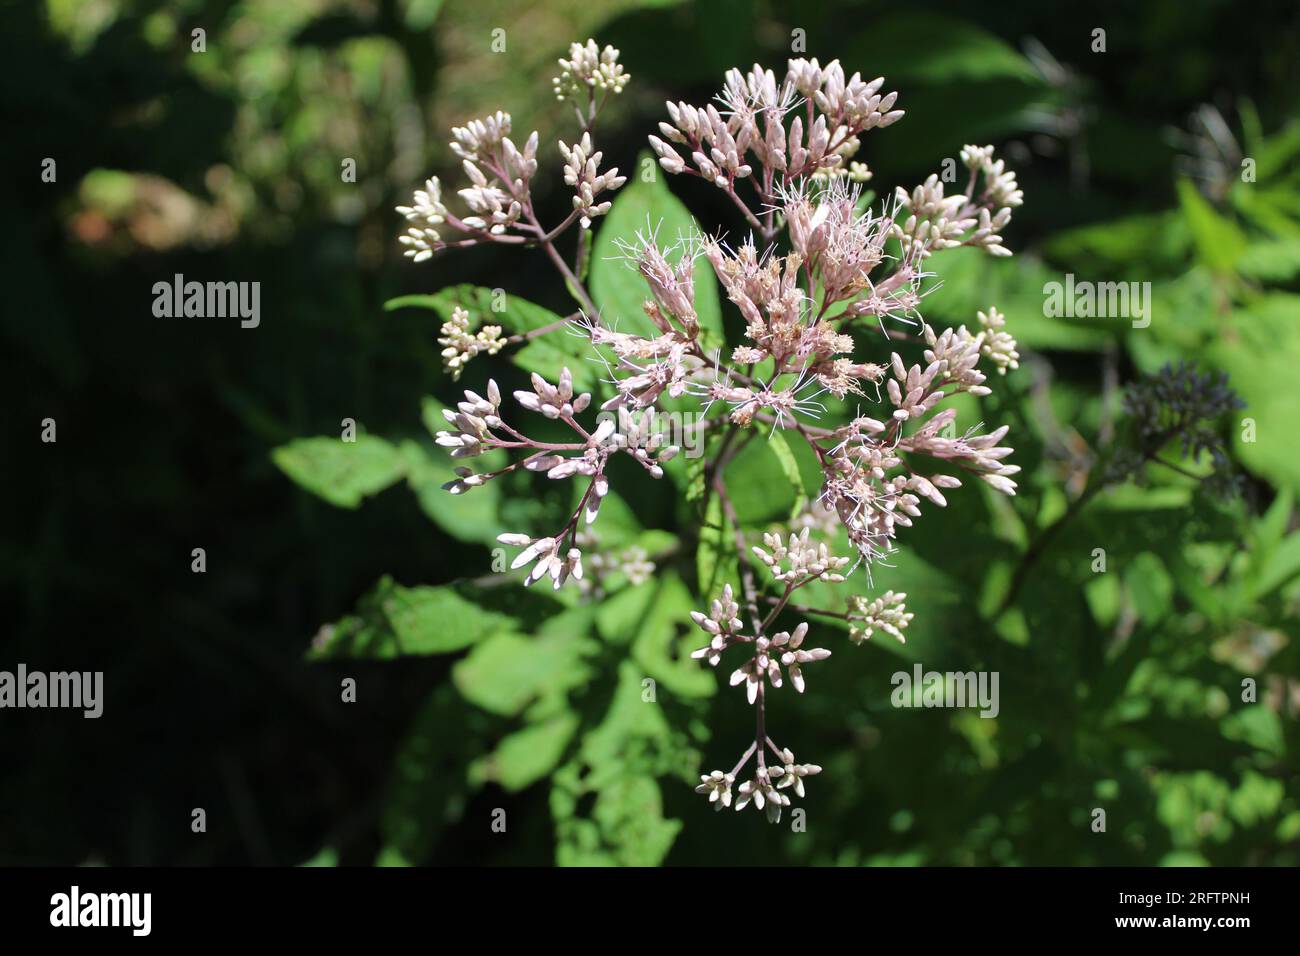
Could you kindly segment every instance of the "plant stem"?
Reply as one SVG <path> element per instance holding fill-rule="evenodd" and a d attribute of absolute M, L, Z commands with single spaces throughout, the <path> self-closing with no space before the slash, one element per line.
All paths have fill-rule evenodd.
<path fill-rule="evenodd" d="M 783 609 L 788 609 L 803 615 L 815 615 L 844 620 L 849 620 L 849 614 L 845 612 L 839 612 L 786 602 Z M 776 597 L 767 596 L 764 600 L 775 605 L 779 603 Z"/>
<path fill-rule="evenodd" d="M 714 475 L 714 492 L 718 494 L 726 519 L 732 526 L 734 543 L 737 550 L 743 592 L 746 600 L 746 606 L 750 613 L 755 630 L 755 638 L 763 635 L 762 620 L 758 611 L 757 590 L 754 580 L 752 568 L 746 555 L 744 537 L 739 525 L 736 512 L 723 483 L 721 469 Z"/>
<path fill-rule="evenodd" d="M 588 291 L 555 248 L 552 239 L 558 231 L 573 220 L 573 214 L 556 230 L 548 234 L 542 227 L 530 203 L 524 207 L 525 218 L 533 225 L 540 235 L 539 244 L 557 269 L 566 280 L 572 295 L 577 299 L 589 316 L 595 319 L 598 315 L 598 311 Z"/>
<path fill-rule="evenodd" d="M 1062 528 L 1073 520 L 1088 503 L 1106 486 L 1106 482 L 1100 479 L 1088 485 L 1063 513 L 1037 536 L 1026 551 L 1016 568 L 1006 594 L 993 614 L 994 619 L 1001 616 L 1014 602 L 1024 584 L 1029 573 Z"/>
<path fill-rule="evenodd" d="M 564 318 L 529 331 L 512 335 L 506 338 L 506 343 L 510 345 L 528 342 L 557 329 L 561 328 L 581 315 L 578 311 L 570 314 Z"/>

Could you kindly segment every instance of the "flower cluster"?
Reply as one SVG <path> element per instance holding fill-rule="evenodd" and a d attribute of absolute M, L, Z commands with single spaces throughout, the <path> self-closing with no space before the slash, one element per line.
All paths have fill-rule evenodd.
<path fill-rule="evenodd" d="M 1016 494 L 1007 426 L 958 428 L 952 397 L 989 395 L 988 370 L 1004 375 L 1020 363 L 1016 342 L 996 307 L 978 313 L 974 326 L 936 329 L 922 315 L 937 250 L 967 247 L 994 256 L 1010 255 L 1002 236 L 1024 195 L 991 146 L 967 146 L 960 155 L 970 175 L 963 191 L 949 194 L 938 175 L 872 208 L 860 191 L 872 171 L 855 158 L 865 135 L 903 118 L 896 93 L 833 62 L 791 58 L 783 75 L 761 67 L 729 71 L 713 104 L 671 103 L 650 144 L 666 173 L 696 177 L 718 188 L 744 220 L 744 238 L 693 235 L 661 244 L 656 226 L 617 241 L 626 265 L 644 281 L 645 334 L 623 331 L 632 317 L 599 310 L 582 281 L 585 244 L 581 240 L 571 269 L 553 243 L 572 222 L 585 229 L 611 208 L 610 194 L 625 182 L 616 168 L 603 172 L 591 129 L 602 104 L 627 83 L 613 48 L 574 43 L 555 83 L 556 95 L 574 105 L 581 133 L 559 147 L 574 207 L 565 221 L 547 231 L 533 213 L 529 184 L 536 169 L 536 133 L 518 150 L 509 139 L 510 118 L 502 112 L 453 132 L 471 186 L 459 193 L 474 215 L 459 220 L 443 206 L 435 179 L 401 213 L 413 223 L 403 240 L 417 261 L 446 246 L 499 241 L 543 248 L 582 307 L 570 330 L 581 333 L 607 371 L 602 413 L 656 410 L 666 399 L 697 401 L 704 426 L 705 467 L 691 480 L 734 539 L 737 574 L 693 620 L 708 638 L 691 656 L 716 668 L 728 656 L 731 680 L 755 710 L 755 735 L 733 769 L 705 774 L 698 789 L 718 808 L 755 806 L 774 821 L 820 766 L 799 763 L 767 733 L 766 697 L 786 685 L 805 691 L 804 667 L 832 653 L 810 644 L 809 616 L 839 619 L 856 645 L 880 631 L 901 641 L 912 618 L 901 593 L 850 594 L 842 610 L 796 605 L 791 598 L 808 585 L 846 585 L 858 563 L 870 565 L 897 550 L 897 534 L 972 475 L 998 494 Z M 569 443 L 540 443 L 505 423 L 495 383 L 484 399 L 468 391 L 437 440 L 460 459 L 499 447 L 525 456 L 500 471 L 480 475 L 463 468 L 449 489 L 458 494 L 517 468 L 586 483 L 579 504 L 562 529 L 542 536 L 506 533 L 501 542 L 521 549 L 513 567 L 531 566 L 525 583 L 583 581 L 586 532 L 609 488 L 608 460 L 627 453 L 656 479 L 678 450 L 655 433 L 619 433 L 606 417 L 589 432 L 578 420 L 592 399 L 575 393 L 567 370 L 554 385 L 534 374 L 531 389 L 514 393 L 521 408 L 567 425 L 575 435 Z M 787 462 L 790 442 L 802 443 L 821 474 L 817 499 L 786 527 L 752 540 L 736 515 L 727 473 L 745 445 L 780 430 Z M 702 257 L 743 322 L 743 339 L 724 344 L 702 326 L 695 280 Z M 472 352 L 465 323 L 443 334 L 456 346 L 454 374 Z M 584 572 L 595 573 L 619 562 L 592 556 Z M 830 542 L 844 534 L 855 555 L 844 558 Z M 453 243 L 440 238 L 446 226 L 468 236 Z M 641 553 L 623 566 L 653 568 Z"/>
<path fill-rule="evenodd" d="M 765 679 L 774 689 L 783 685 L 781 666 L 787 667 L 791 683 L 799 693 L 803 693 L 805 686 L 801 668 L 803 664 L 828 658 L 832 652 L 823 648 L 802 649 L 802 643 L 808 631 L 807 622 L 799 624 L 793 633 L 781 632 L 770 637 L 760 636 L 755 638 L 739 637 L 740 642 L 754 642 L 753 656 L 731 673 L 730 683 L 733 687 L 744 682 L 749 703 L 754 705 Z"/>
<path fill-rule="evenodd" d="M 472 214 L 461 217 L 452 214 L 442 200 L 442 186 L 437 176 L 427 180 L 425 189 L 416 191 L 413 205 L 396 208 L 412 224 L 399 241 L 406 246 L 406 254 L 419 263 L 451 244 L 462 245 L 502 238 L 514 227 L 530 228 L 519 219 L 532 211 L 528 185 L 537 168 L 538 135 L 533 131 L 520 151 L 509 137 L 512 121 L 509 114 L 499 112 L 454 129 L 450 148 L 462 161 L 462 167 L 471 184 L 457 192 Z M 448 226 L 472 238 L 450 242 L 442 238 L 440 227 Z M 513 241 L 522 241 L 521 237 L 512 236 Z"/>
<path fill-rule="evenodd" d="M 519 468 L 544 474 L 551 480 L 578 479 L 588 481 L 579 504 L 562 529 L 554 535 L 537 538 L 510 532 L 498 536 L 500 543 L 523 549 L 511 565 L 514 570 L 532 562 L 533 566 L 524 584 L 531 584 L 549 574 L 556 590 L 570 578 L 582 580 L 582 552 L 577 543 L 579 524 L 594 525 L 610 483 L 604 471 L 612 454 L 627 453 L 655 478 L 663 477 L 662 465 L 677 455 L 678 447 L 663 444 L 661 435 L 652 435 L 638 446 L 617 432 L 612 416 L 602 416 L 594 430 L 589 433 L 575 418 L 590 406 L 591 393 L 575 394 L 570 370 L 565 367 L 555 385 L 535 373 L 531 377 L 532 390 L 517 390 L 513 396 L 517 404 L 528 411 L 568 425 L 578 440 L 560 443 L 533 440 L 504 420 L 501 409 L 502 397 L 496 382 L 489 379 L 486 398 L 468 390 L 456 409 L 442 412 L 452 429 L 437 432 L 437 444 L 448 449 L 453 458 L 473 458 L 493 449 L 524 450 L 527 456 L 499 470 L 480 473 L 460 467 L 457 478 L 444 487 L 458 495 Z"/>
<path fill-rule="evenodd" d="M 558 146 L 565 160 L 564 177 L 566 184 L 575 187 L 573 206 L 580 216 L 582 228 L 589 228 L 592 219 L 608 212 L 612 205 L 608 200 L 597 204 L 594 197 L 607 190 L 616 190 L 626 182 L 626 177 L 619 176 L 617 167 L 603 173 L 598 172 L 603 153 L 594 150 L 590 133 L 584 132 L 580 141 L 571 147 L 561 141 Z"/>
<path fill-rule="evenodd" d="M 1195 458 L 1204 452 L 1216 457 L 1226 456 L 1218 429 L 1219 422 L 1225 414 L 1244 407 L 1244 403 L 1230 386 L 1225 373 L 1199 372 L 1194 363 L 1183 362 L 1176 366 L 1167 364 L 1156 374 L 1146 377 L 1128 388 L 1123 399 L 1124 410 L 1134 424 L 1143 449 L 1156 450 L 1173 439 L 1179 442 L 1183 457 Z"/>
<path fill-rule="evenodd" d="M 437 177 L 432 177 L 426 182 L 424 190 L 415 190 L 413 206 L 400 206 L 395 209 L 408 221 L 414 223 L 398 241 L 407 247 L 405 254 L 418 263 L 430 258 L 443 245 L 438 228 L 447 221 L 448 212 L 441 200 L 441 185 Z"/>
<path fill-rule="evenodd" d="M 1013 208 L 1022 205 L 1023 195 L 1018 187 L 1014 173 L 1005 169 L 1004 160 L 993 160 L 993 147 L 965 146 L 960 157 L 971 172 L 965 193 L 946 196 L 943 181 L 934 173 L 910 192 L 899 187 L 896 194 L 897 207 L 908 216 L 903 222 L 894 224 L 893 235 L 900 239 L 907 254 L 916 249 L 922 259 L 934 251 L 963 245 L 978 247 L 995 256 L 1011 256 L 1011 251 L 1003 246 L 1001 232 L 1010 222 Z M 982 174 L 984 189 L 976 195 L 976 185 Z"/>
<path fill-rule="evenodd" d="M 998 444 L 1008 431 L 1006 425 L 982 435 L 971 430 L 960 436 L 954 431 L 956 413 L 954 409 L 935 410 L 943 399 L 964 391 L 977 396 L 989 393 L 984 374 L 977 368 L 982 340 L 962 327 L 938 334 L 927 324 L 922 324 L 922 341 L 929 346 L 922 354 L 927 364 L 906 366 L 899 353 L 892 353 L 885 395 L 893 409 L 887 419 L 860 416 L 833 434 L 841 440 L 821 456 L 825 478 L 821 502 L 837 513 L 861 558 L 868 562 L 892 553 L 898 527 L 910 527 L 924 499 L 941 508 L 948 504 L 944 492 L 961 486 L 961 480 L 952 470 L 973 474 L 998 492 L 1014 495 L 1016 486 L 1011 477 L 1020 467 L 1003 462 L 1013 449 Z M 935 470 L 922 474 L 920 458 L 928 459 Z"/>
<path fill-rule="evenodd" d="M 571 43 L 568 58 L 558 60 L 563 72 L 552 81 L 557 99 L 563 101 L 577 98 L 595 89 L 620 94 L 630 79 L 618 62 L 619 51 L 608 44 L 601 50 L 593 39 L 589 39 L 585 44 Z"/>
<path fill-rule="evenodd" d="M 1123 408 L 1130 422 L 1133 435 L 1132 447 L 1124 447 L 1110 464 L 1111 480 L 1133 475 L 1141 478 L 1141 468 L 1148 461 L 1165 463 L 1159 454 L 1166 445 L 1176 443 L 1183 458 L 1196 462 L 1203 455 L 1208 458 L 1211 469 L 1203 484 L 1211 495 L 1223 499 L 1229 498 L 1241 491 L 1242 479 L 1233 467 L 1221 432 L 1225 416 L 1244 407 L 1245 403 L 1230 386 L 1225 373 L 1199 372 L 1195 363 L 1180 362 L 1176 367 L 1168 363 L 1157 372 L 1134 383 L 1124 393 Z"/>
<path fill-rule="evenodd" d="M 835 583 L 844 582 L 845 576 L 839 572 L 849 564 L 850 559 L 831 555 L 828 545 L 823 542 L 810 542 L 808 527 L 797 533 L 791 533 L 785 542 L 779 534 L 764 534 L 763 539 L 768 550 L 754 546 L 752 552 L 772 571 L 774 580 L 794 586 L 813 580 Z"/>
<path fill-rule="evenodd" d="M 915 616 L 906 610 L 905 599 L 907 593 L 889 590 L 879 597 L 870 600 L 863 595 L 854 595 L 849 598 L 849 610 L 846 615 L 850 623 L 850 640 L 856 644 L 860 644 L 871 638 L 876 631 L 890 635 L 902 643 L 906 642 L 903 632 Z"/>
<path fill-rule="evenodd" d="M 554 81 L 558 97 L 577 101 L 582 90 L 589 98 L 586 111 L 578 110 L 583 135 L 576 145 L 557 144 L 565 162 L 565 181 L 575 188 L 574 213 L 552 230 L 543 229 L 533 208 L 531 184 L 538 167 L 539 135 L 534 130 L 519 147 L 511 137 L 513 119 L 503 110 L 453 129 L 449 149 L 460 161 L 469 185 L 456 191 L 468 210 L 468 215 L 455 216 L 442 200 L 442 184 L 436 176 L 429 179 L 410 205 L 396 208 L 411 225 L 400 240 L 409 256 L 419 263 L 442 249 L 490 242 L 547 246 L 577 220 L 587 229 L 593 218 L 609 210 L 609 201 L 596 203 L 595 196 L 603 191 L 617 189 L 625 180 L 614 170 L 599 172 L 601 153 L 594 148 L 590 134 L 600 109 L 593 92 L 620 93 L 629 78 L 618 62 L 618 50 L 608 46 L 599 51 L 594 41 L 572 45 L 569 59 L 560 61 L 564 72 Z M 447 228 L 460 235 L 454 238 L 443 238 Z"/>
<path fill-rule="evenodd" d="M 785 667 L 791 683 L 799 693 L 803 693 L 805 684 L 801 668 L 803 664 L 828 658 L 832 652 L 823 648 L 803 648 L 803 642 L 808 632 L 807 622 L 799 624 L 793 632 L 782 632 L 769 636 L 762 634 L 756 636 L 743 634 L 743 623 L 737 616 L 739 609 L 730 585 L 726 585 L 720 597 L 712 602 L 709 615 L 692 611 L 692 618 L 700 628 L 710 635 L 709 643 L 693 652 L 691 657 L 705 660 L 716 668 L 727 649 L 740 644 L 753 644 L 752 655 L 731 673 L 730 682 L 733 687 L 744 682 L 749 703 L 753 704 L 763 692 L 764 681 L 775 689 L 783 686 L 784 678 L 781 667 Z"/>
<path fill-rule="evenodd" d="M 667 104 L 671 122 L 660 123 L 662 138 L 652 135 L 649 140 L 666 172 L 695 174 L 734 194 L 735 182 L 759 173 L 762 190 L 770 191 L 777 180 L 788 182 L 825 170 L 842 168 L 859 147 L 859 135 L 873 128 L 889 126 L 903 116 L 903 110 L 892 110 L 898 93 L 879 94 L 883 77 L 865 83 L 857 72 L 847 79 L 837 60 L 822 68 L 816 59 L 791 59 L 785 76 L 779 84 L 773 71 L 755 65 L 747 75 L 735 68 L 726 74 L 724 88 L 718 98 L 722 109 L 710 104 L 701 109 L 683 102 Z"/>
<path fill-rule="evenodd" d="M 705 646 L 694 651 L 691 655 L 693 659 L 706 659 L 710 665 L 716 667 L 720 662 L 722 652 L 733 643 L 745 640 L 741 633 L 744 625 L 738 616 L 740 606 L 735 602 L 731 584 L 726 584 L 719 598 L 713 601 L 707 616 L 700 612 L 691 612 L 692 618 L 698 626 L 711 636 L 710 642 Z"/>
<path fill-rule="evenodd" d="M 772 749 L 780 762 L 758 768 L 754 777 L 741 783 L 736 789 L 735 808 L 741 810 L 752 802 L 758 811 L 764 811 L 771 822 L 779 822 L 783 808 L 790 805 L 790 798 L 781 790 L 792 789 L 801 798 L 805 796 L 803 778 L 821 773 L 822 768 L 815 764 L 796 764 L 793 753 L 788 749 L 777 751 Z M 701 784 L 695 788 L 697 793 L 708 794 L 710 802 L 717 811 L 732 806 L 735 774 L 715 770 L 701 777 Z"/>
<path fill-rule="evenodd" d="M 1005 375 L 1009 369 L 1013 370 L 1019 367 L 1019 355 L 1016 341 L 1005 329 L 1005 317 L 995 308 L 991 307 L 987 313 L 981 311 L 977 313 L 982 330 L 979 336 L 981 353 L 993 363 L 1001 375 Z"/>
<path fill-rule="evenodd" d="M 470 332 L 470 314 L 459 306 L 454 308 L 452 316 L 442 325 L 438 342 L 443 348 L 441 355 L 444 365 L 454 380 L 458 380 L 465 364 L 478 353 L 495 354 L 507 344 L 500 327 L 495 325 L 485 325 L 475 333 Z"/>

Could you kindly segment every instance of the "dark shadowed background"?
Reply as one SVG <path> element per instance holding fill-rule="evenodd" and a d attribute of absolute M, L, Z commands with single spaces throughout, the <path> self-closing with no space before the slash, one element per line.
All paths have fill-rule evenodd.
<path fill-rule="evenodd" d="M 1297 738 L 1300 563 L 1297 369 L 1300 365 L 1300 46 L 1295 3 L 1162 2 L 1137 5 L 905 3 L 647 2 L 53 0 L 6 5 L 0 50 L 9 78 L 3 86 L 4 463 L 1 666 L 105 671 L 103 718 L 63 711 L 0 711 L 0 864 L 464 863 L 1296 864 L 1300 857 Z M 416 266 L 400 257 L 398 205 L 434 171 L 457 179 L 447 129 L 500 107 L 542 135 L 542 221 L 560 220 L 569 204 L 553 142 L 574 133 L 549 84 L 571 39 L 618 45 L 633 82 L 601 122 L 608 160 L 632 171 L 668 99 L 706 102 L 729 67 L 759 62 L 783 72 L 794 29 L 806 31 L 806 55 L 886 78 L 909 116 L 863 146 L 879 194 L 919 182 L 966 143 L 994 143 L 1017 171 L 1026 197 L 1008 238 L 1015 260 L 956 267 L 928 304 L 941 324 L 997 302 L 1027 357 L 994 397 L 1026 472 L 1012 505 L 972 493 L 959 509 L 926 515 L 877 584 L 908 590 L 918 619 L 907 647 L 836 643 L 836 660 L 805 699 L 780 701 L 782 724 L 827 771 L 809 787 L 807 834 L 765 825 L 756 814 L 714 816 L 689 787 L 695 767 L 721 765 L 750 714 L 733 697 L 687 679 L 664 697 L 663 726 L 623 726 L 615 705 L 628 628 L 672 596 L 648 584 L 590 627 L 592 683 L 541 715 L 523 700 L 554 701 L 538 672 L 570 663 L 402 647 L 385 615 L 413 589 L 491 574 L 490 536 L 564 505 L 540 495 L 517 510 L 457 524 L 437 486 L 446 472 L 420 417 L 425 396 L 452 402 L 458 393 L 439 363 L 437 311 L 382 308 L 387 299 L 472 282 L 567 313 L 567 294 L 540 254 L 469 250 Z M 1101 494 L 1033 560 L 1011 614 L 991 613 L 1037 532 L 1064 512 L 1111 438 L 1124 386 L 1180 358 L 1228 373 L 1259 433 L 1249 442 L 1237 420 L 1224 425 L 1244 491 L 1224 504 L 1171 468 Z M 386 490 L 322 500 L 278 468 L 271 452 L 308 436 L 338 435 L 344 417 L 408 455 Z M 892 709 L 888 674 L 914 661 L 1002 673 L 1001 716 Z M 1152 328 L 1045 317 L 1042 284 L 1065 275 L 1154 283 Z M 152 285 L 179 272 L 188 279 L 261 282 L 261 324 L 154 317 Z M 482 627 L 470 600 L 536 631 L 547 611 L 513 586 L 460 590 L 411 628 L 438 638 Z M 638 525 L 677 534 L 681 575 L 693 577 L 693 530 L 666 483 L 635 500 Z M 708 230 L 740 226 L 714 190 L 670 182 Z M 349 617 L 371 642 L 354 653 L 308 653 L 320 627 Z M 463 384 L 520 377 L 502 357 L 483 361 Z M 578 786 L 583 759 L 611 773 Z M 511 820 L 504 836 L 487 825 L 498 806 Z M 1258 703 L 1241 702 L 1242 678 L 1257 681 Z M 345 677 L 358 680 L 357 702 L 339 700 Z M 1107 573 L 1090 570 L 1095 547 L 1107 549 Z M 191 833 L 191 810 L 202 807 L 208 832 Z M 41 442 L 43 419 L 57 421 L 57 443 Z M 1107 833 L 1090 828 L 1097 807 L 1107 809 Z"/>

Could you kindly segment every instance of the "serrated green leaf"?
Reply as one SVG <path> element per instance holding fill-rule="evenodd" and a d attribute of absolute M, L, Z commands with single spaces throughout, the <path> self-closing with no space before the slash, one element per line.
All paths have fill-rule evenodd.
<path fill-rule="evenodd" d="M 656 580 L 654 598 L 649 605 L 632 648 L 633 659 L 643 667 L 646 674 L 669 692 L 680 698 L 702 698 L 712 696 L 716 691 L 716 680 L 711 671 L 689 656 L 690 651 L 704 643 L 708 636 L 696 630 L 688 617 L 694 606 L 690 593 L 675 572 L 669 571 Z"/>
<path fill-rule="evenodd" d="M 1179 201 L 1195 241 L 1200 259 L 1216 272 L 1230 272 L 1246 249 L 1245 237 L 1235 223 L 1219 214 L 1210 203 L 1201 196 L 1192 182 L 1182 178 L 1177 185 Z"/>
<path fill-rule="evenodd" d="M 1295 320 L 1300 311 L 1300 296 L 1273 292 L 1255 299 L 1250 305 L 1232 313 L 1232 335 L 1219 335 L 1206 353 L 1212 363 L 1229 374 L 1231 385 L 1246 402 L 1246 408 L 1234 414 L 1229 428 L 1236 456 L 1252 471 L 1300 495 L 1300 458 L 1288 437 L 1295 428 L 1295 394 L 1276 383 L 1289 381 L 1300 364 L 1300 324 Z M 1253 424 L 1249 432 L 1244 426 L 1248 421 Z"/>
<path fill-rule="evenodd" d="M 728 566 L 727 556 L 731 547 L 731 533 L 724 512 L 720 496 L 713 492 L 709 499 L 700 535 L 696 558 L 698 587 L 700 596 L 707 599 L 713 597 L 721 589 Z"/>
<path fill-rule="evenodd" d="M 1152 553 L 1145 552 L 1135 556 L 1124 570 L 1124 581 L 1135 610 L 1144 624 L 1154 625 L 1171 611 L 1174 588 L 1173 582 L 1160 559 Z"/>
<path fill-rule="evenodd" d="M 688 503 L 693 503 L 703 498 L 706 492 L 706 481 L 708 465 L 708 459 L 706 455 L 700 455 L 696 457 L 686 459 L 685 470 L 686 481 L 684 490 L 685 498 Z"/>
<path fill-rule="evenodd" d="M 626 588 L 602 601 L 596 613 L 597 627 L 601 637 L 612 644 L 627 644 L 637 635 L 640 624 L 648 612 L 655 595 L 656 588 L 648 584 L 637 588 Z"/>
<path fill-rule="evenodd" d="M 359 603 L 355 613 L 320 629 L 309 655 L 313 659 L 350 657 L 354 658 L 387 659 L 403 656 L 446 653 L 460 650 L 516 625 L 513 618 L 481 607 L 458 594 L 451 586 L 403 587 L 386 575 Z"/>
<path fill-rule="evenodd" d="M 750 528 L 785 519 L 790 513 L 802 488 L 802 482 L 794 488 L 777 453 L 768 439 L 767 431 L 761 431 L 727 465 L 724 475 L 728 494 L 736 512 L 736 519 L 742 528 Z"/>
<path fill-rule="evenodd" d="M 464 697 L 484 710 L 507 716 L 518 714 L 532 700 L 546 692 L 566 691 L 585 683 L 592 673 L 582 659 L 596 649 L 586 632 L 563 630 L 537 638 L 511 633 L 498 633 L 480 644 L 453 668 L 453 681 Z"/>
<path fill-rule="evenodd" d="M 496 782 L 508 791 L 516 792 L 525 788 L 548 774 L 558 765 L 580 724 L 580 718 L 571 711 L 528 726 L 507 736 L 492 753 L 478 762 L 471 771 L 472 778 Z"/>
<path fill-rule="evenodd" d="M 924 84 L 965 83 L 998 79 L 1015 80 L 1040 86 L 1043 81 L 1028 59 L 999 37 L 961 18 L 929 13 L 899 12 L 879 19 L 859 43 L 862 48 L 843 62 L 870 64 L 871 76 L 883 75 L 895 82 L 903 78 Z M 926 43 L 916 43 L 917 37 L 927 37 Z"/>
<path fill-rule="evenodd" d="M 778 429 L 769 436 L 768 442 L 780 465 L 782 471 L 794 490 L 795 498 L 790 514 L 791 520 L 807 506 L 808 500 L 799 466 L 783 432 Z"/>
<path fill-rule="evenodd" d="M 364 498 L 382 491 L 403 477 L 406 472 L 406 459 L 398 449 L 383 439 L 359 433 L 354 443 L 340 438 L 320 437 L 297 439 L 272 451 L 271 456 L 276 466 L 298 485 L 338 507 L 355 509 Z"/>
<path fill-rule="evenodd" d="M 426 863 L 443 829 L 460 819 L 469 798 L 468 766 L 475 757 L 482 754 L 490 744 L 495 718 L 472 707 L 448 684 L 443 684 L 430 693 L 418 710 L 396 752 L 380 819 L 380 831 L 387 849 L 408 861 Z"/>
<path fill-rule="evenodd" d="M 557 838 L 556 862 L 562 865 L 658 865 L 669 851 L 682 823 L 663 818 L 662 798 L 655 776 L 666 774 L 687 780 L 698 764 L 698 754 L 685 748 L 664 716 L 661 704 L 643 699 L 641 668 L 627 659 L 619 667 L 618 683 L 610 707 L 599 725 L 584 736 L 577 757 L 554 773 L 550 802 Z M 589 816 L 579 816 L 583 797 L 595 795 Z"/>

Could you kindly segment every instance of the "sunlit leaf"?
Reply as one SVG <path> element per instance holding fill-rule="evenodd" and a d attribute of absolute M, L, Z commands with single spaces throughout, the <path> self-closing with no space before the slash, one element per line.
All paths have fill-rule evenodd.
<path fill-rule="evenodd" d="M 355 436 L 355 441 L 345 441 L 340 438 L 322 437 L 297 439 L 272 451 L 271 456 L 275 464 L 298 485 L 338 507 L 356 508 L 363 499 L 385 489 L 403 477 L 406 472 L 406 459 L 398 449 L 387 441 L 363 433 Z"/>
<path fill-rule="evenodd" d="M 461 596 L 450 586 L 403 587 L 386 576 L 359 602 L 356 612 L 321 628 L 312 646 L 311 656 L 315 658 L 352 657 L 385 659 L 409 655 L 439 654 L 460 650 L 513 626 L 515 621 L 510 617 L 481 607 Z"/>

